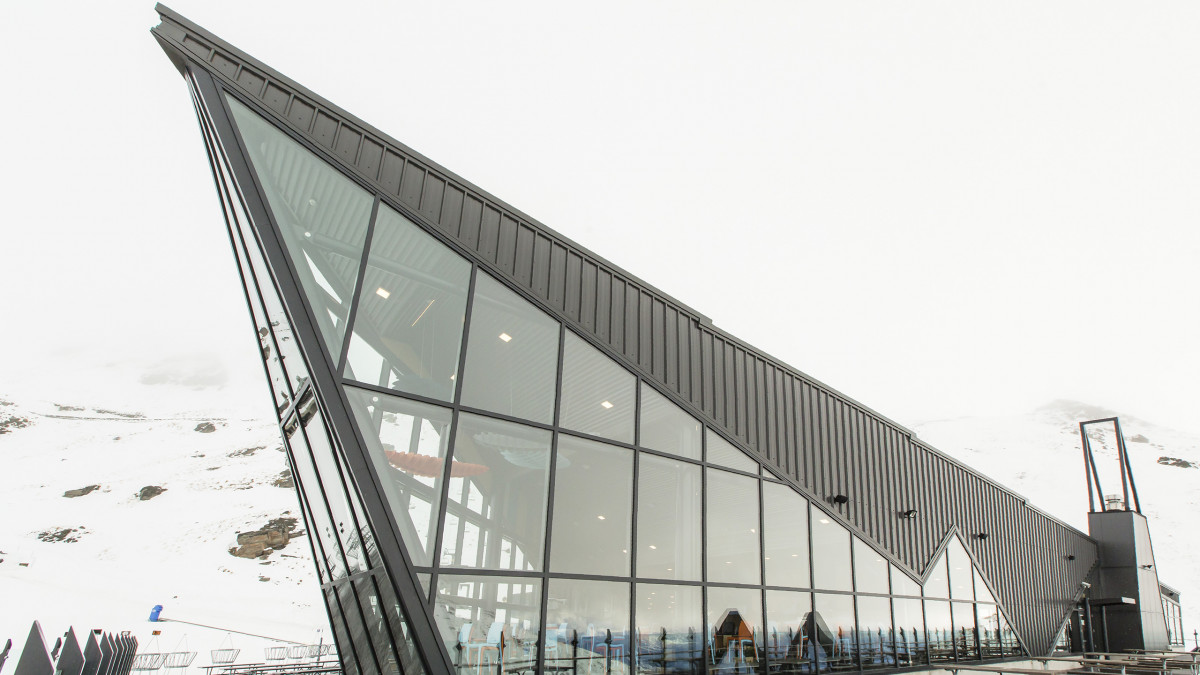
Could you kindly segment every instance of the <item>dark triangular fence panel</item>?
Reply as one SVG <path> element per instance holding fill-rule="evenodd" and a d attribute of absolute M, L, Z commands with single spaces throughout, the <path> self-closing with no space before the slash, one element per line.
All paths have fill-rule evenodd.
<path fill-rule="evenodd" d="M 20 658 L 13 675 L 54 675 L 54 665 L 47 648 L 39 622 L 35 621 L 32 625 Z"/>
<path fill-rule="evenodd" d="M 106 633 L 100 633 L 97 638 L 97 641 L 100 652 L 100 658 L 96 667 L 95 675 L 110 675 L 110 674 L 115 653 L 115 649 L 110 635 Z"/>
<path fill-rule="evenodd" d="M 102 653 L 96 631 L 89 632 L 83 647 L 84 664 L 80 675 L 98 675 L 100 665 L 102 658 Z"/>
<path fill-rule="evenodd" d="M 12 640 L 8 638 L 2 650 L 0 650 L 0 672 L 3 672 L 3 668 L 10 655 L 12 648 Z"/>
<path fill-rule="evenodd" d="M 127 675 L 132 661 L 132 656 L 127 635 L 119 635 L 114 637 L 116 651 L 113 664 L 110 675 Z"/>
<path fill-rule="evenodd" d="M 56 675 L 80 675 L 84 666 L 84 655 L 73 629 L 69 628 L 63 639 L 63 644 L 56 665 Z"/>

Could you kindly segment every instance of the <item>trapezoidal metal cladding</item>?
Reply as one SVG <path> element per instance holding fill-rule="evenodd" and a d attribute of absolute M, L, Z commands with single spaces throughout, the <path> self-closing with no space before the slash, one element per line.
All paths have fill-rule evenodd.
<path fill-rule="evenodd" d="M 920 442 L 912 433 L 825 385 L 717 330 L 706 317 L 623 271 L 362 122 L 161 5 L 162 22 L 153 33 L 180 69 L 210 78 L 215 90 L 227 89 L 356 181 L 377 193 L 387 205 L 452 245 L 476 267 L 522 292 L 522 297 L 594 344 L 749 455 L 776 477 L 828 510 L 907 573 L 924 580 L 951 534 L 959 533 L 1030 652 L 1048 652 L 1098 554 L 1093 540 L 1029 505 L 1021 497 Z M 314 390 L 335 442 L 344 448 L 346 475 L 368 477 L 360 490 L 365 520 L 389 523 L 378 482 L 341 394 L 335 360 L 310 346 L 321 344 L 315 319 L 296 290 L 276 281 L 289 315 L 311 314 L 294 325 L 307 361 Z M 419 644 L 436 630 L 422 606 L 412 563 L 392 528 L 374 528 L 376 536 Z M 444 649 L 422 654 L 429 668 L 438 672 L 448 659 Z M 289 269 L 280 246 L 276 245 L 270 270 Z M 294 391 L 281 402 L 287 414 L 302 391 Z M 403 569 L 390 569 L 393 560 L 404 562 Z"/>

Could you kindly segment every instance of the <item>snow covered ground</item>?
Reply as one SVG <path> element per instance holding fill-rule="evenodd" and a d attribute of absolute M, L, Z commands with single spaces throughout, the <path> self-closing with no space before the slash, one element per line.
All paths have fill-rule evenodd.
<path fill-rule="evenodd" d="M 265 560 L 236 558 L 229 553 L 238 532 L 254 531 L 275 518 L 300 517 L 295 492 L 285 481 L 287 466 L 276 427 L 270 421 L 123 408 L 73 397 L 27 401 L 0 394 L 0 507 L 0 643 L 11 636 L 17 657 L 33 620 L 40 620 L 49 644 L 70 625 L 78 632 L 98 628 L 110 631 L 132 630 L 145 651 L 199 650 L 193 668 L 209 664 L 208 650 L 231 646 L 242 649 L 241 662 L 263 662 L 263 647 L 277 642 L 226 632 L 232 630 L 303 643 L 330 642 L 328 624 L 306 538 L 300 535 Z M 156 407 L 190 410 L 191 392 L 160 386 L 141 392 L 155 394 Z M 152 606 L 163 604 L 162 617 L 215 626 L 216 630 L 180 623 L 147 621 Z M 67 498 L 68 491 L 87 493 Z"/>
<path fill-rule="evenodd" d="M 230 645 L 241 649 L 240 662 L 260 662 L 273 638 L 304 643 L 331 640 L 307 539 L 300 535 L 265 560 L 236 558 L 229 553 L 238 532 L 256 530 L 275 518 L 300 517 L 293 489 L 276 485 L 287 467 L 275 426 L 269 419 L 269 396 L 256 390 L 252 405 L 238 395 L 214 396 L 214 389 L 153 380 L 114 382 L 110 372 L 107 380 L 80 377 L 81 386 L 57 387 L 74 393 L 55 398 L 53 381 L 42 389 L 0 394 L 0 570 L 0 643 L 11 636 L 19 653 L 32 620 L 40 619 L 49 643 L 70 625 L 78 629 L 132 630 L 145 651 L 187 649 L 201 652 L 192 668 L 210 664 L 208 650 Z M 913 427 L 920 437 L 1029 498 L 1036 506 L 1085 531 L 1087 506 L 1077 422 L 1114 413 L 1077 403 L 1057 402 L 1025 415 L 931 421 Z M 1151 524 L 1161 579 L 1183 592 L 1185 632 L 1194 630 L 1200 583 L 1195 577 L 1200 552 L 1186 540 L 1200 512 L 1200 436 L 1162 428 L 1132 417 L 1121 417 L 1143 506 Z M 1102 476 L 1108 492 L 1119 492 L 1112 439 L 1098 434 L 1094 442 L 1098 460 L 1115 468 Z M 146 621 L 153 605 L 164 605 L 163 617 L 218 627 L 214 630 L 181 623 Z M 146 487 L 163 488 L 155 497 L 140 499 Z M 244 631 L 267 637 L 255 638 L 226 630 Z M 72 498 L 63 494 L 73 490 L 87 493 Z M 140 401 L 135 409 L 121 401 Z"/>

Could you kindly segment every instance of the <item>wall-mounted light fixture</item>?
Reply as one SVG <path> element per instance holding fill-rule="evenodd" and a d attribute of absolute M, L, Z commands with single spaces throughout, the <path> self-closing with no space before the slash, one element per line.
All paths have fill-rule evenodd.
<path fill-rule="evenodd" d="M 1075 560 L 1076 556 L 1073 554 L 1067 554 L 1065 557 L 1066 560 L 1071 561 Z"/>
<path fill-rule="evenodd" d="M 976 538 L 982 541 L 982 540 L 986 540 L 989 536 L 989 534 L 985 532 L 975 534 Z"/>
<path fill-rule="evenodd" d="M 900 512 L 899 516 L 903 519 L 910 520 L 915 519 L 918 513 L 917 509 L 910 509 Z"/>
<path fill-rule="evenodd" d="M 830 497 L 830 502 L 837 505 L 842 505 L 847 504 L 849 500 L 848 496 L 842 494 L 838 494 Z"/>
<path fill-rule="evenodd" d="M 1140 569 L 1147 570 L 1149 570 L 1153 568 L 1153 564 L 1145 564 L 1143 565 L 1139 565 Z"/>

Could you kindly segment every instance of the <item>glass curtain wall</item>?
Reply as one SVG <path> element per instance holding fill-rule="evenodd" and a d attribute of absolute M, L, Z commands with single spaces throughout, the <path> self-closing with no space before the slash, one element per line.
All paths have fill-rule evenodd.
<path fill-rule="evenodd" d="M 751 454 L 690 414 L 659 390 L 379 197 L 361 199 L 360 189 L 246 107 L 230 102 L 280 228 L 283 242 L 337 371 L 384 497 L 452 660 L 461 672 L 558 671 L 605 673 L 827 672 L 891 668 L 1010 654 L 1013 634 L 965 549 L 955 539 L 922 586 L 849 529 L 844 522 L 762 467 Z M 315 403 L 299 357 L 278 307 L 270 305 L 268 272 L 237 229 L 238 259 L 246 284 L 272 390 L 279 406 L 340 649 L 351 673 L 419 672 L 399 609 L 338 446 Z"/>

